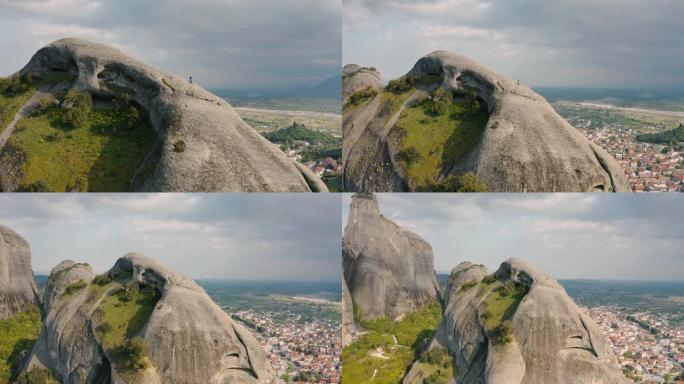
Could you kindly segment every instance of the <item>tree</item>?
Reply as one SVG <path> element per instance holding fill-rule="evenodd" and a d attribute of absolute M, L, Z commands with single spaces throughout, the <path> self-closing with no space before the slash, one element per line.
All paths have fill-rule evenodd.
<path fill-rule="evenodd" d="M 64 120 L 75 128 L 79 128 L 84 127 L 88 120 L 89 115 L 92 109 L 92 96 L 87 91 L 81 91 L 74 87 L 67 92 L 64 103 L 70 107 L 64 115 Z"/>
<path fill-rule="evenodd" d="M 135 369 L 143 369 L 147 367 L 147 363 L 148 347 L 143 338 L 137 336 L 132 339 L 126 341 L 123 346 L 123 351 L 128 358 L 128 362 L 131 367 Z"/>
<path fill-rule="evenodd" d="M 27 372 L 20 374 L 16 381 L 20 384 L 56 384 L 57 382 L 48 370 L 34 368 Z"/>
<path fill-rule="evenodd" d="M 433 95 L 430 106 L 430 110 L 437 115 L 441 115 L 446 114 L 449 110 L 449 108 L 453 101 L 453 94 L 449 90 L 439 87 Z"/>

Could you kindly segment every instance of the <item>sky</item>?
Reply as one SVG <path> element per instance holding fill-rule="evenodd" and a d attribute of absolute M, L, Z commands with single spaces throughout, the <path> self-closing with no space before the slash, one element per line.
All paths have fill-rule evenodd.
<path fill-rule="evenodd" d="M 447 273 L 461 262 L 466 261 L 484 265 L 492 272 L 510 256 L 525 259 L 556 279 L 684 280 L 684 219 L 684 200 L 677 194 L 546 194 L 377 194 L 381 214 L 418 234 L 430 243 L 434 251 L 435 268 L 438 273 Z M 343 223 L 347 222 L 351 195 L 347 193 L 343 199 Z"/>
<path fill-rule="evenodd" d="M 377 67 L 387 80 L 406 74 L 419 58 L 434 50 L 447 50 L 472 57 L 496 72 L 533 86 L 611 87 L 615 88 L 670 89 L 684 86 L 684 22 L 684 2 L 680 0 L 498 0 L 343 0 L 343 62 Z"/>
<path fill-rule="evenodd" d="M 34 273 L 43 275 L 65 259 L 90 263 L 98 274 L 112 267 L 118 258 L 130 252 L 141 252 L 159 260 L 175 270 L 193 278 L 214 278 L 254 280 L 301 281 L 339 281 L 341 272 L 340 197 L 333 194 L 230 194 L 0 194 L 0 223 L 13 229 L 28 241 L 31 248 Z"/>
<path fill-rule="evenodd" d="M 79 37 L 116 46 L 150 64 L 183 77 L 193 76 L 193 80 L 207 88 L 218 88 L 248 90 L 272 90 L 314 85 L 326 78 L 339 75 L 341 64 L 341 0 L 291 0 L 285 1 L 249 0 L 0 0 L 0 76 L 6 76 L 22 68 L 36 51 L 48 43 L 64 37 Z"/>

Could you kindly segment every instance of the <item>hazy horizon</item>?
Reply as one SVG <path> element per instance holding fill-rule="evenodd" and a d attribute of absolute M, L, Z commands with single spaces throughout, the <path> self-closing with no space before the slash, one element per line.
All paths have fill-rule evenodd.
<path fill-rule="evenodd" d="M 7 76 L 21 69 L 38 49 L 58 39 L 69 37 L 78 37 L 115 46 L 151 65 L 185 78 L 192 76 L 196 83 L 206 88 L 252 89 L 257 91 L 270 90 L 287 90 L 303 86 L 312 86 L 341 72 L 341 9 L 339 0 L 292 0 L 285 3 L 278 2 L 234 0 L 219 2 L 208 0 L 151 0 L 143 2 L 128 0 L 109 2 L 98 0 L 0 0 L 0 52 L 5 52 L 0 63 L 0 76 Z"/>
<path fill-rule="evenodd" d="M 89 263 L 97 274 L 109 270 L 119 258 L 130 252 L 141 252 L 158 260 L 174 270 L 194 279 L 223 279 L 275 281 L 337 281 L 341 273 L 339 228 L 340 224 L 339 199 L 332 194 L 201 194 L 150 193 L 142 194 L 0 194 L 0 223 L 14 230 L 30 243 L 34 274 L 45 274 L 63 260 Z"/>
<path fill-rule="evenodd" d="M 657 0 L 649 2 L 630 0 L 596 2 L 565 0 L 552 1 L 536 0 L 521 0 L 502 2 L 487 0 L 343 0 L 343 63 L 377 67 L 386 80 L 404 75 L 423 55 L 436 50 L 447 50 L 473 58 L 496 72 L 534 87 L 578 87 L 681 88 L 684 84 L 684 74 L 680 71 L 684 60 L 684 42 L 679 36 L 684 35 L 684 27 L 680 15 L 684 14 L 684 2 L 673 0 Z"/>
<path fill-rule="evenodd" d="M 684 208 L 684 201 L 675 194 L 660 194 L 648 196 L 632 194 L 376 194 L 383 215 L 424 238 L 433 248 L 436 273 L 445 274 L 464 260 L 485 265 L 490 272 L 495 271 L 507 258 L 516 257 L 529 261 L 542 271 L 559 280 L 626 280 L 683 282 L 684 258 L 681 251 L 684 247 L 684 225 L 679 214 Z M 345 194 L 343 201 L 343 225 L 347 223 L 351 194 Z"/>

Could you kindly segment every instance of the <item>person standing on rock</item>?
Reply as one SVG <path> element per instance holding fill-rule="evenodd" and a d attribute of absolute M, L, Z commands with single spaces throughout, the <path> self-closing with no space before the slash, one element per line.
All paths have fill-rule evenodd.
<path fill-rule="evenodd" d="M 192 76 L 190 76 L 189 79 L 189 83 L 192 84 L 193 83 Z"/>

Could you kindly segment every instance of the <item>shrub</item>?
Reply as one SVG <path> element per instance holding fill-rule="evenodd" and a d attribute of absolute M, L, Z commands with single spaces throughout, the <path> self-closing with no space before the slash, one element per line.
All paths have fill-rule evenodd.
<path fill-rule="evenodd" d="M 459 287 L 459 291 L 466 291 L 475 286 L 478 284 L 476 280 L 469 280 L 462 284 L 460 288 Z"/>
<path fill-rule="evenodd" d="M 125 355 L 128 361 L 129 366 L 135 369 L 142 369 L 147 367 L 147 363 L 146 359 L 148 354 L 148 347 L 144 340 L 138 336 L 126 341 L 122 347 L 124 355 Z"/>
<path fill-rule="evenodd" d="M 112 327 L 108 322 L 104 322 L 97 327 L 97 331 L 103 334 L 107 334 L 112 331 Z"/>
<path fill-rule="evenodd" d="M 93 279 L 93 283 L 100 286 L 104 286 L 112 282 L 112 277 L 108 274 L 100 274 L 102 275 L 98 275 Z"/>
<path fill-rule="evenodd" d="M 129 105 L 124 112 L 124 123 L 126 128 L 132 128 L 140 118 L 140 114 L 138 110 L 135 106 L 131 105 Z"/>
<path fill-rule="evenodd" d="M 35 368 L 27 372 L 23 373 L 16 379 L 19 384 L 56 384 L 57 382 L 52 375 L 48 370 Z"/>
<path fill-rule="evenodd" d="M 492 283 L 496 282 L 496 279 L 494 275 L 487 275 L 482 279 L 482 283 L 488 284 L 492 284 Z"/>
<path fill-rule="evenodd" d="M 122 288 L 118 290 L 114 293 L 120 301 L 124 302 L 128 302 L 132 300 L 134 297 L 134 293 Z"/>
<path fill-rule="evenodd" d="M 494 344 L 505 344 L 513 340 L 512 329 L 510 321 L 504 321 L 493 330 L 493 340 L 492 340 Z"/>
<path fill-rule="evenodd" d="M 184 152 L 186 146 L 184 142 L 185 141 L 180 140 L 175 143 L 174 144 L 174 151 L 180 153 Z"/>
<path fill-rule="evenodd" d="M 64 115 L 64 121 L 76 128 L 84 127 L 87 122 L 89 115 L 92 109 L 92 96 L 87 91 L 81 91 L 74 87 L 66 93 L 65 100 L 66 104 L 71 106 Z"/>
<path fill-rule="evenodd" d="M 54 191 L 52 189 L 46 181 L 42 180 L 38 180 L 26 186 L 21 187 L 20 190 L 22 192 L 50 192 Z"/>
<path fill-rule="evenodd" d="M 449 110 L 450 105 L 453 103 L 453 94 L 448 90 L 444 88 L 440 87 L 434 93 L 431 100 L 430 105 L 430 111 L 435 114 L 440 115 L 446 114 Z"/>
<path fill-rule="evenodd" d="M 360 104 L 365 101 L 373 98 L 378 94 L 377 90 L 369 86 L 366 88 L 355 93 L 350 96 L 345 107 L 352 107 Z"/>
<path fill-rule="evenodd" d="M 488 188 L 486 184 L 473 172 L 468 172 L 460 176 L 449 176 L 441 183 L 432 188 L 436 192 L 486 192 Z"/>
<path fill-rule="evenodd" d="M 408 91 L 414 87 L 415 83 L 415 78 L 409 76 L 405 76 L 398 79 L 389 81 L 387 87 L 386 85 L 386 90 L 390 92 L 397 93 L 402 93 Z"/>
<path fill-rule="evenodd" d="M 408 167 L 420 159 L 420 154 L 418 150 L 414 147 L 410 147 L 405 150 L 399 151 L 396 155 L 396 160 L 404 162 Z"/>
<path fill-rule="evenodd" d="M 435 365 L 448 366 L 450 363 L 450 357 L 446 349 L 441 347 L 435 347 L 423 353 L 421 357 L 421 361 L 430 364 Z"/>
<path fill-rule="evenodd" d="M 33 117 L 34 116 L 37 116 L 42 114 L 50 108 L 54 106 L 55 106 L 56 102 L 55 98 L 49 95 L 47 95 L 40 98 L 37 104 L 31 113 Z"/>
<path fill-rule="evenodd" d="M 79 291 L 86 287 L 86 282 L 82 280 L 73 283 L 67 286 L 65 290 L 65 294 L 70 295 Z"/>

